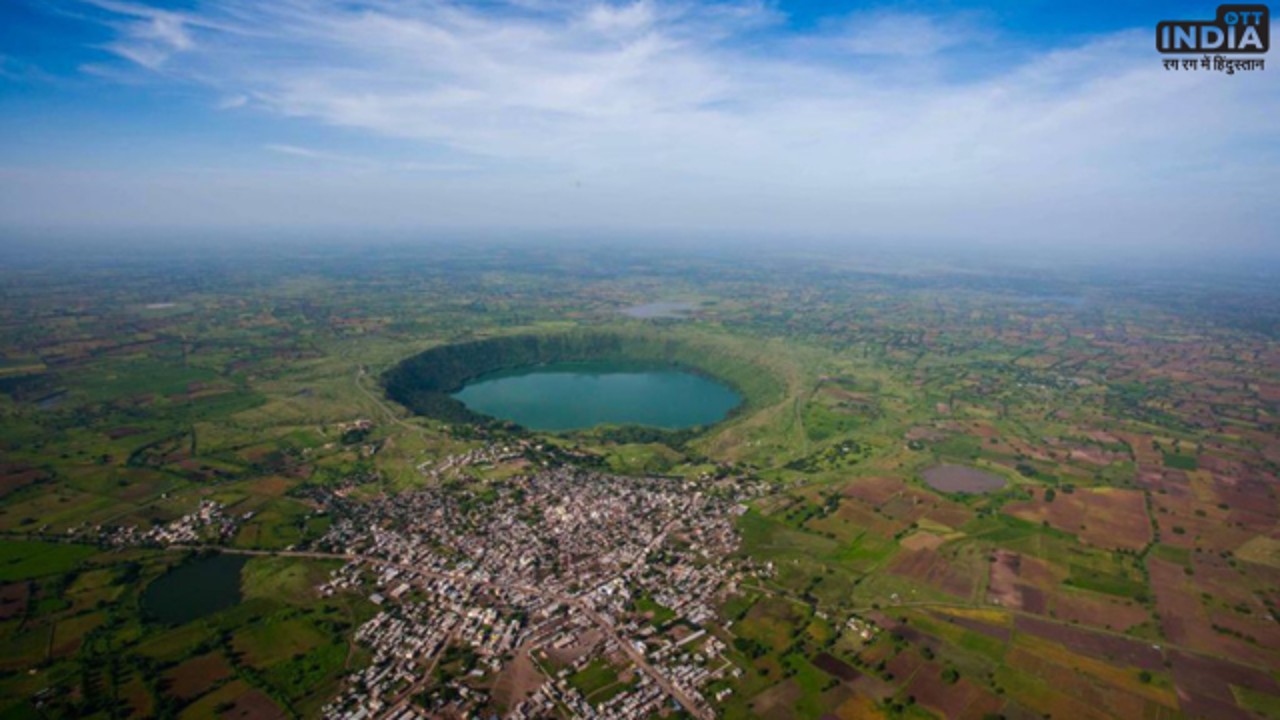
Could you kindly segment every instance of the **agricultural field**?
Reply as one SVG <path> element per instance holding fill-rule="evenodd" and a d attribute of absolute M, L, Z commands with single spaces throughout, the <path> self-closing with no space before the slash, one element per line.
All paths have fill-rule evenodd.
<path fill-rule="evenodd" d="M 466 498 L 465 510 L 495 502 L 504 483 L 538 468 L 571 465 L 623 475 L 740 482 L 765 487 L 734 515 L 735 549 L 726 563 L 745 580 L 720 589 L 715 615 L 691 621 L 675 609 L 680 593 L 639 592 L 628 605 L 630 627 L 698 655 L 714 639 L 730 668 L 704 691 L 707 707 L 723 718 L 1280 718 L 1280 325 L 1275 287 L 1241 278 L 1236 289 L 1264 310 L 1246 311 L 1172 271 L 1156 276 L 1111 269 L 954 274 L 922 266 L 780 256 L 719 259 L 671 250 L 618 255 L 596 247 L 395 248 L 322 248 L 302 262 L 265 261 L 250 267 L 221 258 L 158 257 L 76 269 L 37 262 L 0 276 L 0 643 L 0 717 L 316 718 L 374 658 L 355 631 L 380 611 L 382 585 L 320 592 L 348 559 L 321 544 L 338 522 L 319 497 L 366 504 L 431 486 Z M 459 420 L 415 413 L 388 397 L 384 383 L 402 360 L 445 345 L 602 332 L 727 381 L 745 397 L 743 408 L 716 425 L 683 432 L 613 426 L 550 434 L 486 418 Z M 432 678 L 493 695 L 489 711 L 505 712 L 549 676 L 598 707 L 641 687 L 642 674 L 626 653 L 521 659 L 500 679 L 466 681 L 475 661 L 457 646 L 399 693 L 441 717 L 460 716 L 461 699 L 433 691 Z M 244 559 L 225 606 L 182 623 L 161 622 L 147 604 L 152 582 L 213 552 Z M 633 317 L 622 310 L 672 300 L 690 308 L 681 314 Z M 490 449 L 536 446 L 521 456 Z"/>

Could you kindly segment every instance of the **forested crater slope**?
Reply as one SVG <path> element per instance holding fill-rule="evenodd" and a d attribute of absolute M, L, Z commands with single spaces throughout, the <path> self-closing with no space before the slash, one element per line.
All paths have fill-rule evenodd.
<path fill-rule="evenodd" d="M 766 367 L 754 361 L 749 350 L 739 342 L 720 337 L 704 337 L 629 330 L 576 330 L 572 331 L 504 336 L 435 347 L 403 360 L 383 374 L 382 381 L 388 397 L 417 414 L 449 422 L 482 422 L 490 419 L 476 413 L 451 396 L 471 380 L 493 372 L 552 363 L 600 361 L 624 361 L 675 367 L 704 374 L 731 385 L 745 400 L 735 414 L 757 409 L 782 399 L 784 386 Z"/>

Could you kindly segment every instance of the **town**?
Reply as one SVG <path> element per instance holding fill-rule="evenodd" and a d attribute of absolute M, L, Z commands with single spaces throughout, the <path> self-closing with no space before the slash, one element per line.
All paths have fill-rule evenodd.
<path fill-rule="evenodd" d="M 564 467 L 478 486 L 447 483 L 365 503 L 353 503 L 334 493 L 324 501 L 337 520 L 313 551 L 350 558 L 321 589 L 322 594 L 367 592 L 380 611 L 357 631 L 356 639 L 373 651 L 373 662 L 352 677 L 344 692 L 324 709 L 327 718 L 413 718 L 421 710 L 436 716 L 465 717 L 481 709 L 506 708 L 508 717 L 645 718 L 669 706 L 699 717 L 713 717 L 711 702 L 724 699 L 728 688 L 712 689 L 717 681 L 742 672 L 722 656 L 727 644 L 713 629 L 717 601 L 735 590 L 743 575 L 757 569 L 733 556 L 739 542 L 732 521 L 764 486 L 755 482 L 619 477 Z"/>

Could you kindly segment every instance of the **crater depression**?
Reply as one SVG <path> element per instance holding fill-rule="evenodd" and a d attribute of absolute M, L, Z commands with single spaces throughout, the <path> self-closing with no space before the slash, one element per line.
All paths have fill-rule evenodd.
<path fill-rule="evenodd" d="M 769 374 L 719 345 L 665 337 L 590 332 L 502 337 L 433 348 L 403 361 L 382 376 L 388 396 L 416 413 L 450 422 L 485 422 L 494 418 L 512 422 L 531 430 L 556 431 L 584 429 L 602 425 L 633 425 L 672 430 L 711 426 L 747 408 L 756 406 L 778 391 L 777 383 Z"/>

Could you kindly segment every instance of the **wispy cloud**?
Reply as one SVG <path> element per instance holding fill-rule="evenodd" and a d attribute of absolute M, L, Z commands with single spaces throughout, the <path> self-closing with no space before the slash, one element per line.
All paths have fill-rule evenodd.
<path fill-rule="evenodd" d="M 837 41 L 852 53 L 864 55 L 907 57 L 928 56 L 954 48 L 984 43 L 990 40 L 993 34 L 971 17 L 950 17 L 912 13 L 879 11 L 870 13 L 859 13 L 845 19 L 838 24 Z"/>
<path fill-rule="evenodd" d="M 264 145 L 264 149 L 276 154 L 307 160 L 352 170 L 391 172 L 469 172 L 477 169 L 476 165 L 464 163 L 431 163 L 396 160 L 392 161 L 332 152 L 290 144 L 271 143 Z"/>
<path fill-rule="evenodd" d="M 970 16 L 887 12 L 855 14 L 798 37 L 772 3 L 604 2 L 549 0 L 475 4 L 448 1 L 212 0 L 183 13 L 110 0 L 89 0 L 117 35 L 109 50 L 142 69 L 210 88 L 221 108 L 249 107 L 266 115 L 306 120 L 379 139 L 380 167 L 397 167 L 387 142 L 409 144 L 485 169 L 490 183 L 474 185 L 477 223 L 489 212 L 495 189 L 542 200 L 519 207 L 530 222 L 577 216 L 591 221 L 653 222 L 655 204 L 691 224 L 891 233 L 1077 237 L 1126 232 L 1200 234 L 1276 180 L 1274 166 L 1238 146 L 1250 137 L 1276 153 L 1278 88 L 1267 75 L 1163 72 L 1145 28 L 1015 57 L 1003 54 L 980 74 L 961 73 L 958 63 L 975 63 L 1002 38 Z M 351 159 L 284 141 L 268 149 L 279 155 L 351 164 Z"/>
<path fill-rule="evenodd" d="M 334 160 L 342 162 L 350 162 L 353 160 L 345 156 L 320 151 L 308 148 L 284 144 L 268 144 L 263 147 L 268 150 L 273 152 L 291 156 L 317 160 Z"/>
<path fill-rule="evenodd" d="M 187 18 L 182 14 L 137 4 L 107 0 L 89 0 L 88 4 L 115 17 L 109 24 L 118 31 L 119 39 L 105 45 L 106 49 L 126 59 L 152 70 L 160 68 L 174 52 L 192 49 L 193 43 L 187 24 Z"/>
<path fill-rule="evenodd" d="M 222 97 L 218 100 L 215 107 L 220 110 L 232 110 L 244 107 L 249 103 L 250 99 L 247 95 L 241 94 L 233 94 Z"/>
<path fill-rule="evenodd" d="M 35 64 L 4 54 L 0 52 L 0 79 L 21 83 L 40 82 L 48 82 L 55 78 Z"/>

